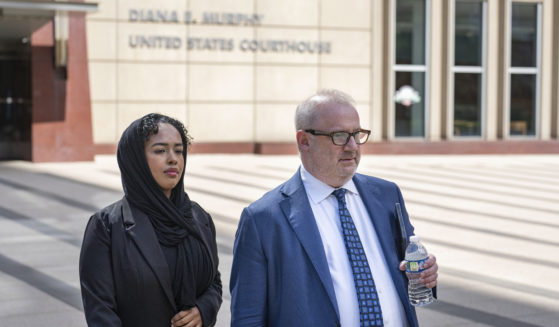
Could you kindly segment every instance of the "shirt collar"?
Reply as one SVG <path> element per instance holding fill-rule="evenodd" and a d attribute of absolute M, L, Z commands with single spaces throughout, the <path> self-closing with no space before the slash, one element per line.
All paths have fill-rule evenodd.
<path fill-rule="evenodd" d="M 310 199 L 314 204 L 318 204 L 330 196 L 330 195 L 336 189 L 319 180 L 306 170 L 301 164 L 300 169 L 301 178 L 308 195 Z M 340 188 L 345 188 L 348 192 L 345 193 L 348 194 L 358 195 L 357 189 L 352 178 Z"/>

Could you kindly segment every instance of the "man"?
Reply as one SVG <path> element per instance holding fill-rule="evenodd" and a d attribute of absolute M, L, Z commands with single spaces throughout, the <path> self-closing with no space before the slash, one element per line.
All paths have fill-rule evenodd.
<path fill-rule="evenodd" d="M 358 114 L 349 95 L 333 90 L 323 90 L 299 105 L 296 111 L 296 137 L 302 165 L 293 177 L 243 210 L 236 237 L 230 286 L 232 297 L 232 326 L 400 326 L 418 326 L 414 308 L 407 301 L 407 282 L 398 253 L 400 242 L 394 203 L 402 204 L 407 234 L 413 233 L 400 191 L 394 183 L 355 173 L 360 160 L 360 144 L 367 142 L 370 131 L 361 128 Z M 437 269 L 435 257 L 430 255 L 420 281 L 431 288 L 436 285 Z"/>

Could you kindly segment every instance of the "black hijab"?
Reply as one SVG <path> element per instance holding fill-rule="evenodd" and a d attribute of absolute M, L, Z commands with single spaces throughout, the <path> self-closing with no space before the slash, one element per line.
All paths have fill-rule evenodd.
<path fill-rule="evenodd" d="M 199 295 L 208 288 L 217 272 L 216 260 L 213 256 L 208 244 L 202 235 L 203 223 L 193 216 L 193 205 L 184 190 L 184 168 L 177 186 L 173 188 L 170 199 L 166 197 L 162 190 L 152 175 L 145 154 L 144 144 L 150 136 L 156 134 L 160 123 L 168 123 L 176 128 L 181 136 L 184 150 L 182 155 L 186 164 L 186 152 L 189 141 L 186 131 L 180 122 L 166 116 L 158 114 L 149 114 L 133 122 L 123 133 L 118 145 L 117 156 L 124 191 L 126 199 L 136 208 L 147 214 L 168 261 L 172 279 L 172 285 L 176 303 L 179 310 L 184 310 L 194 306 Z M 169 251 L 174 254 L 168 257 Z"/>
<path fill-rule="evenodd" d="M 166 246 L 177 246 L 188 234 L 200 239 L 200 227 L 197 221 L 193 218 L 191 201 L 185 192 L 183 183 L 184 177 L 184 168 L 179 181 L 172 191 L 170 202 L 153 177 L 149 168 L 145 154 L 144 145 L 147 137 L 152 136 L 146 132 L 142 122 L 153 113 L 135 121 L 124 131 L 118 145 L 117 156 L 125 196 L 130 203 L 148 215 L 160 243 Z M 182 155 L 186 164 L 186 157 L 187 137 L 184 131 L 177 128 L 183 140 L 184 151 Z M 152 119 L 151 124 L 158 124 Z"/>

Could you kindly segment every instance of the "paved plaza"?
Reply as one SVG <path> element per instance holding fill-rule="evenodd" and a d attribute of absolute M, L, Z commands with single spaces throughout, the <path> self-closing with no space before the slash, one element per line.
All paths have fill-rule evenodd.
<path fill-rule="evenodd" d="M 362 158 L 359 171 L 394 181 L 401 187 L 411 219 L 428 250 L 437 256 L 440 269 L 437 303 L 418 310 L 421 326 L 559 326 L 559 155 L 457 156 L 367 156 Z M 0 162 L 0 326 L 85 326 L 79 287 L 78 268 L 79 251 L 85 226 L 92 213 L 122 197 L 120 178 L 115 156 L 98 156 L 94 162 L 58 163 L 35 164 L 19 161 Z M 291 176 L 297 170 L 299 160 L 296 156 L 218 155 L 192 155 L 188 157 L 185 184 L 190 197 L 211 213 L 216 224 L 224 289 L 224 301 L 219 314 L 217 326 L 229 326 L 229 280 L 234 236 L 241 211 L 247 205 Z"/>

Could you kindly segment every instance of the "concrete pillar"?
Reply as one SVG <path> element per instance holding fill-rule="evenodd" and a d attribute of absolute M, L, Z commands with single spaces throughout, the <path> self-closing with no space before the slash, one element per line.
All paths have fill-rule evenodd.
<path fill-rule="evenodd" d="M 442 60 L 444 51 L 443 46 L 443 0 L 430 0 L 430 16 L 427 22 L 429 34 L 426 36 L 429 40 L 430 49 L 428 51 L 427 71 L 428 77 L 429 92 L 428 113 L 425 140 L 433 141 L 437 141 L 441 139 L 441 114 L 444 109 L 444 98 L 445 92 L 441 92 L 444 88 L 442 76 L 443 68 Z"/>

